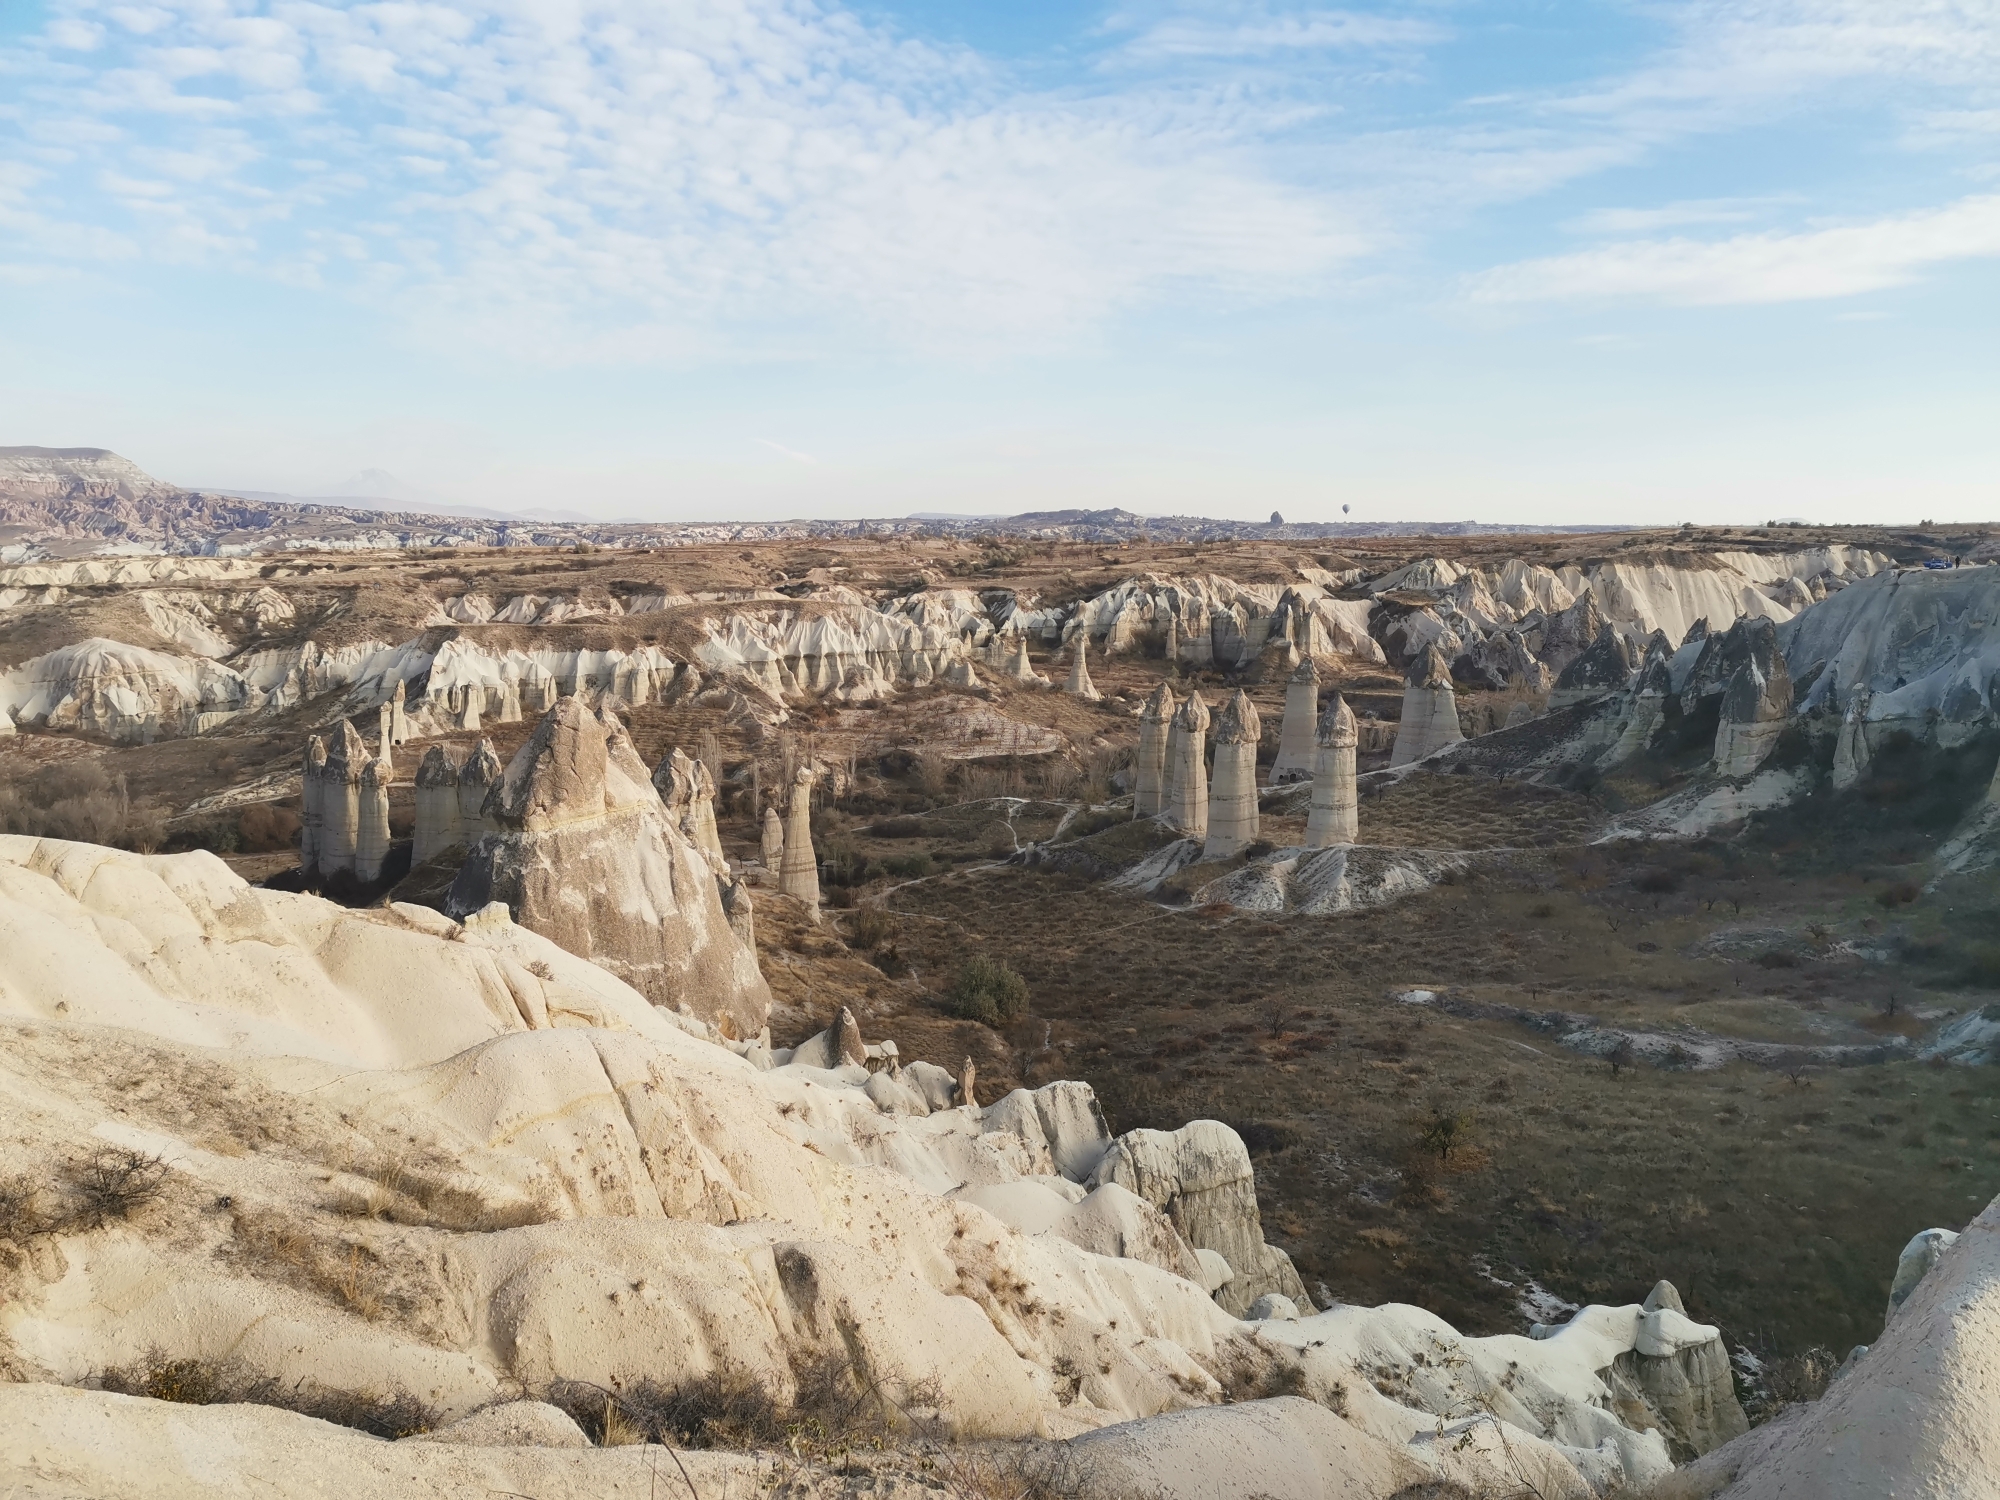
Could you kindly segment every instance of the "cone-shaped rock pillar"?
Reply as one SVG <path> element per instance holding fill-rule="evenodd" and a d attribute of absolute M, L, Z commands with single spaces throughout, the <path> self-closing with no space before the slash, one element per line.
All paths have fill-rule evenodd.
<path fill-rule="evenodd" d="M 1203 858 L 1220 858 L 1234 855 L 1259 837 L 1259 814 L 1256 761 L 1261 729 L 1260 715 L 1247 696 L 1240 688 L 1215 720 L 1215 757 Z"/>
<path fill-rule="evenodd" d="M 1770 755 L 1789 718 L 1793 702 L 1793 688 L 1783 653 L 1775 647 L 1775 630 L 1766 619 L 1754 623 L 1766 627 L 1753 640 L 1750 660 L 1736 670 L 1724 694 L 1714 751 L 1717 774 L 1731 778 L 1752 775 Z"/>
<path fill-rule="evenodd" d="M 1169 731 L 1167 756 L 1169 780 L 1167 816 L 1186 838 L 1205 839 L 1208 825 L 1208 793 L 1206 751 L 1206 739 L 1210 716 L 1198 690 L 1191 693 L 1175 712 Z"/>
<path fill-rule="evenodd" d="M 1407 678 L 1401 718 L 1391 756 L 1390 766 L 1401 766 L 1418 761 L 1464 739 L 1458 720 L 1449 667 L 1439 649 L 1433 645 L 1415 662 Z"/>
<path fill-rule="evenodd" d="M 812 841 L 810 815 L 811 792 L 815 777 L 811 766 L 801 766 L 796 773 L 784 822 L 784 846 L 780 874 L 779 889 L 783 894 L 795 897 L 816 912 L 820 894 L 816 856 Z"/>
<path fill-rule="evenodd" d="M 1065 693 L 1091 701 L 1099 701 L 1101 696 L 1095 688 L 1089 674 L 1087 662 L 1088 630 L 1079 630 L 1074 641 L 1074 652 L 1070 674 L 1065 686 Z"/>
<path fill-rule="evenodd" d="M 482 738 L 459 770 L 457 789 L 460 838 L 468 845 L 497 826 L 488 809 L 489 796 L 503 778 L 504 768 L 498 759 L 495 747 L 490 739 Z"/>
<path fill-rule="evenodd" d="M 389 700 L 391 712 L 391 736 L 394 743 L 400 745 L 409 741 L 411 737 L 406 708 L 406 683 L 399 677 Z"/>
<path fill-rule="evenodd" d="M 325 743 L 315 734 L 308 739 L 303 761 L 302 820 L 300 851 L 300 868 L 309 879 L 317 876 L 323 851 L 323 799 L 324 775 L 327 756 Z"/>
<path fill-rule="evenodd" d="M 1153 817 L 1166 810 L 1168 799 L 1168 741 L 1176 705 L 1175 695 L 1163 681 L 1147 699 L 1140 716 L 1138 744 L 1134 768 L 1134 816 Z"/>
<path fill-rule="evenodd" d="M 1356 843 L 1358 835 L 1356 761 L 1358 730 L 1354 715 L 1340 694 L 1335 692 L 1317 723 L 1314 739 L 1312 795 L 1305 838 L 1307 848 L 1323 848 Z"/>
<path fill-rule="evenodd" d="M 1312 774 L 1317 723 L 1319 716 L 1318 696 L 1320 681 L 1317 664 L 1309 656 L 1300 660 L 1288 681 L 1278 752 L 1271 769 L 1270 780 L 1273 785 L 1304 778 Z"/>
<path fill-rule="evenodd" d="M 460 819 L 459 784 L 459 767 L 442 745 L 433 745 L 425 753 L 417 768 L 414 779 L 416 807 L 411 863 L 420 864 L 465 841 Z"/>
<path fill-rule="evenodd" d="M 393 751 L 394 739 L 392 706 L 386 701 L 379 707 L 378 730 L 378 746 L 375 759 L 381 769 L 382 774 L 386 779 L 393 771 Z"/>
<path fill-rule="evenodd" d="M 775 874 L 781 869 L 784 847 L 784 833 L 782 821 L 775 806 L 767 805 L 765 809 L 761 834 L 761 849 L 762 861 L 767 870 Z"/>
<path fill-rule="evenodd" d="M 389 814 L 389 774 L 382 761 L 372 759 L 363 769 L 357 785 L 357 824 L 354 856 L 352 868 L 356 881 L 366 884 L 379 879 L 390 845 Z"/>

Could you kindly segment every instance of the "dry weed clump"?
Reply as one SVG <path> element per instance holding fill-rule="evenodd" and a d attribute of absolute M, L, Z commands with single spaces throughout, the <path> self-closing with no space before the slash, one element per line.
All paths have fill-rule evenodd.
<path fill-rule="evenodd" d="M 801 1459 L 817 1462 L 834 1461 L 855 1450 L 883 1451 L 912 1436 L 926 1436 L 927 1421 L 914 1413 L 933 1403 L 934 1393 L 913 1393 L 910 1404 L 894 1402 L 845 1356 L 829 1355 L 797 1362 L 794 1367 L 795 1395 L 789 1404 L 781 1404 L 768 1387 L 738 1372 L 713 1371 L 671 1387 L 647 1378 L 621 1390 L 570 1379 L 557 1380 L 541 1397 L 569 1414 L 593 1441 L 603 1446 L 650 1443 L 695 1449 L 786 1449 Z"/>
<path fill-rule="evenodd" d="M 158 1199 L 164 1191 L 168 1168 L 160 1158 L 125 1148 L 106 1148 L 64 1166 L 53 1191 L 21 1174 L 0 1181 L 0 1238 L 19 1243 L 40 1235 L 86 1232 L 99 1229 L 115 1221 L 123 1222 Z"/>
<path fill-rule="evenodd" d="M 386 1392 L 348 1392 L 322 1386 L 304 1379 L 288 1385 L 269 1375 L 259 1375 L 234 1362 L 170 1357 L 155 1349 L 136 1365 L 104 1371 L 97 1383 L 106 1391 L 189 1405 L 254 1404 L 281 1408 L 393 1441 L 435 1429 L 442 1421 L 437 1410 L 400 1387 Z"/>

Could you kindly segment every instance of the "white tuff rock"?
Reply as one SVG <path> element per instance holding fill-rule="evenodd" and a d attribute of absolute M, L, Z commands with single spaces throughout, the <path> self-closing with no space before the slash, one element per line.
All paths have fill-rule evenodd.
<path fill-rule="evenodd" d="M 1273 785 L 1286 781 L 1304 779 L 1311 775 L 1314 756 L 1314 738 L 1319 715 L 1318 695 L 1320 683 L 1318 667 L 1311 656 L 1301 659 L 1288 681 L 1278 752 L 1271 769 L 1270 780 Z"/>
<path fill-rule="evenodd" d="M 1216 720 L 1214 768 L 1209 800 L 1204 858 L 1224 858 L 1234 855 L 1259 837 L 1259 808 L 1256 775 L 1256 757 L 1261 734 L 1260 715 L 1245 693 L 1239 688 Z"/>
<path fill-rule="evenodd" d="M 1356 756 L 1358 735 L 1355 717 L 1339 692 L 1334 693 L 1315 730 L 1311 801 L 1305 838 L 1306 848 L 1317 849 L 1356 843 L 1358 836 Z"/>

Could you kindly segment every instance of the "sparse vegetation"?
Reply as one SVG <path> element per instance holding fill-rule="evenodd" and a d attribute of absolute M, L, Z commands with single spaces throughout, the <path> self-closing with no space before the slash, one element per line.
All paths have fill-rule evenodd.
<path fill-rule="evenodd" d="M 955 981 L 943 1000 L 946 1011 L 956 1017 L 995 1026 L 1018 1019 L 1026 1010 L 1029 990 L 1023 978 L 1004 962 L 983 954 L 975 954 L 960 965 Z"/>
<path fill-rule="evenodd" d="M 234 1362 L 169 1356 L 156 1350 L 135 1365 L 104 1371 L 97 1382 L 103 1390 L 189 1405 L 249 1403 L 280 1408 L 392 1440 L 434 1430 L 441 1423 L 438 1411 L 401 1388 L 373 1394 L 334 1390 L 306 1379 L 288 1385 L 268 1375 L 259 1375 Z"/>

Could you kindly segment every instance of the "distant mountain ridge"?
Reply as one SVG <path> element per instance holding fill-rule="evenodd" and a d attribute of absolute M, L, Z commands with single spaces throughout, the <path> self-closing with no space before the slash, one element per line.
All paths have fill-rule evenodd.
<path fill-rule="evenodd" d="M 1137 541 L 1320 540 L 1379 536 L 1583 533 L 1633 529 L 1625 526 L 1539 526 L 1466 522 L 1252 522 L 1192 516 L 1147 517 L 1121 508 L 1034 511 L 1006 517 L 942 515 L 760 522 L 600 522 L 560 511 L 509 512 L 431 503 L 421 511 L 395 496 L 305 498 L 269 492 L 190 490 L 158 480 L 110 449 L 0 447 L 0 561 L 11 563 L 106 553 L 161 553 L 234 556 L 295 549 L 362 550 L 428 547 L 599 546 L 637 548 L 740 541 L 894 535 L 1015 538 L 1106 543 Z M 364 470 L 341 488 L 378 481 L 406 493 L 412 489 L 379 470 Z"/>

